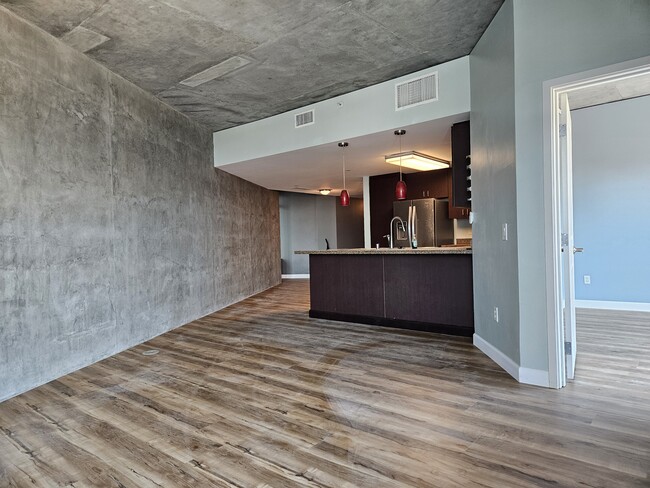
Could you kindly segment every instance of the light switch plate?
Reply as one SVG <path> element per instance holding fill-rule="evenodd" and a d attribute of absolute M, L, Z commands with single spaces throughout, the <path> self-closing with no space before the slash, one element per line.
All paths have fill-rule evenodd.
<path fill-rule="evenodd" d="M 506 223 L 505 222 L 502 226 L 502 239 L 503 241 L 507 241 L 508 239 L 508 224 Z"/>
<path fill-rule="evenodd" d="M 583 281 L 585 285 L 590 285 L 591 283 L 591 279 L 590 275 L 584 275 L 583 277 Z"/>

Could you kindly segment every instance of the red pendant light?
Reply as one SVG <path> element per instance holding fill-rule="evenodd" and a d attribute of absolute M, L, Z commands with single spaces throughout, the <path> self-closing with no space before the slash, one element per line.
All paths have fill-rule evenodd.
<path fill-rule="evenodd" d="M 340 195 L 340 200 L 341 206 L 345 206 L 345 207 L 349 206 L 350 202 L 350 198 L 348 193 L 347 190 L 343 189 Z"/>
<path fill-rule="evenodd" d="M 400 179 L 401 180 L 397 182 L 395 190 L 395 198 L 398 200 L 405 200 L 406 198 L 407 191 L 406 184 Z"/>
<path fill-rule="evenodd" d="M 402 136 L 407 132 L 403 129 L 400 129 L 393 132 L 399 137 L 400 145 L 400 180 L 397 182 L 395 190 L 395 198 L 398 200 L 405 200 L 407 195 L 407 188 L 402 176 L 402 141 Z"/>
<path fill-rule="evenodd" d="M 340 194 L 340 204 L 345 207 L 349 206 L 350 202 L 350 198 L 346 188 L 346 173 L 345 148 L 347 148 L 349 144 L 346 142 L 339 142 L 338 145 L 343 151 L 343 189 Z"/>

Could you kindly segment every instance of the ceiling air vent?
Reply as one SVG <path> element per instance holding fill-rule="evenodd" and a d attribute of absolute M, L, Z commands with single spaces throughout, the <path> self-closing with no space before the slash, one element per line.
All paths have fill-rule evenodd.
<path fill-rule="evenodd" d="M 248 59 L 241 56 L 234 56 L 220 63 L 195 74 L 184 80 L 180 81 L 180 84 L 192 87 L 196 87 L 208 82 L 226 75 L 251 63 L 251 60 Z"/>
<path fill-rule="evenodd" d="M 314 109 L 306 112 L 300 113 L 295 115 L 295 127 L 297 128 L 309 125 L 314 124 Z"/>
<path fill-rule="evenodd" d="M 438 100 L 438 73 L 436 72 L 416 78 L 395 85 L 396 106 L 396 110 L 400 110 L 412 107 L 418 105 Z"/>

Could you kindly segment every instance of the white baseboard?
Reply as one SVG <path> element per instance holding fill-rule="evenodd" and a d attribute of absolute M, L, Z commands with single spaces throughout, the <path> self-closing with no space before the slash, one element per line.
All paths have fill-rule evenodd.
<path fill-rule="evenodd" d="M 521 367 L 517 363 L 491 344 L 475 333 L 473 336 L 473 341 L 474 345 L 519 382 L 535 386 L 549 387 L 549 376 L 547 371 Z"/>
<path fill-rule="evenodd" d="M 282 274 L 282 279 L 308 279 L 310 278 L 310 274 Z"/>
<path fill-rule="evenodd" d="M 576 308 L 598 309 L 607 310 L 636 311 L 650 312 L 650 303 L 638 302 L 601 301 L 592 300 L 576 300 L 575 303 Z"/>
<path fill-rule="evenodd" d="M 515 379 L 519 380 L 519 365 L 494 346 L 475 333 L 473 336 L 473 341 L 474 345 L 508 373 Z"/>
<path fill-rule="evenodd" d="M 550 387 L 549 377 L 549 373 L 547 371 L 528 368 L 520 367 L 519 368 L 519 376 L 518 381 L 521 383 L 535 386 L 546 387 Z"/>

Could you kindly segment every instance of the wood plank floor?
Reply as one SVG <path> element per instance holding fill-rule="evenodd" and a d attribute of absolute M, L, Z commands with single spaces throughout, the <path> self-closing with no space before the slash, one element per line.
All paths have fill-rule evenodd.
<path fill-rule="evenodd" d="M 336 487 L 631 487 L 650 486 L 650 322 L 642 315 L 624 321 L 618 313 L 606 317 L 580 312 L 578 379 L 561 391 L 519 385 L 470 344 L 468 339 L 308 319 L 308 282 L 291 281 L 135 348 L 0 404 L 0 487 Z M 141 353 L 156 348 L 160 353 L 148 357 Z"/>

